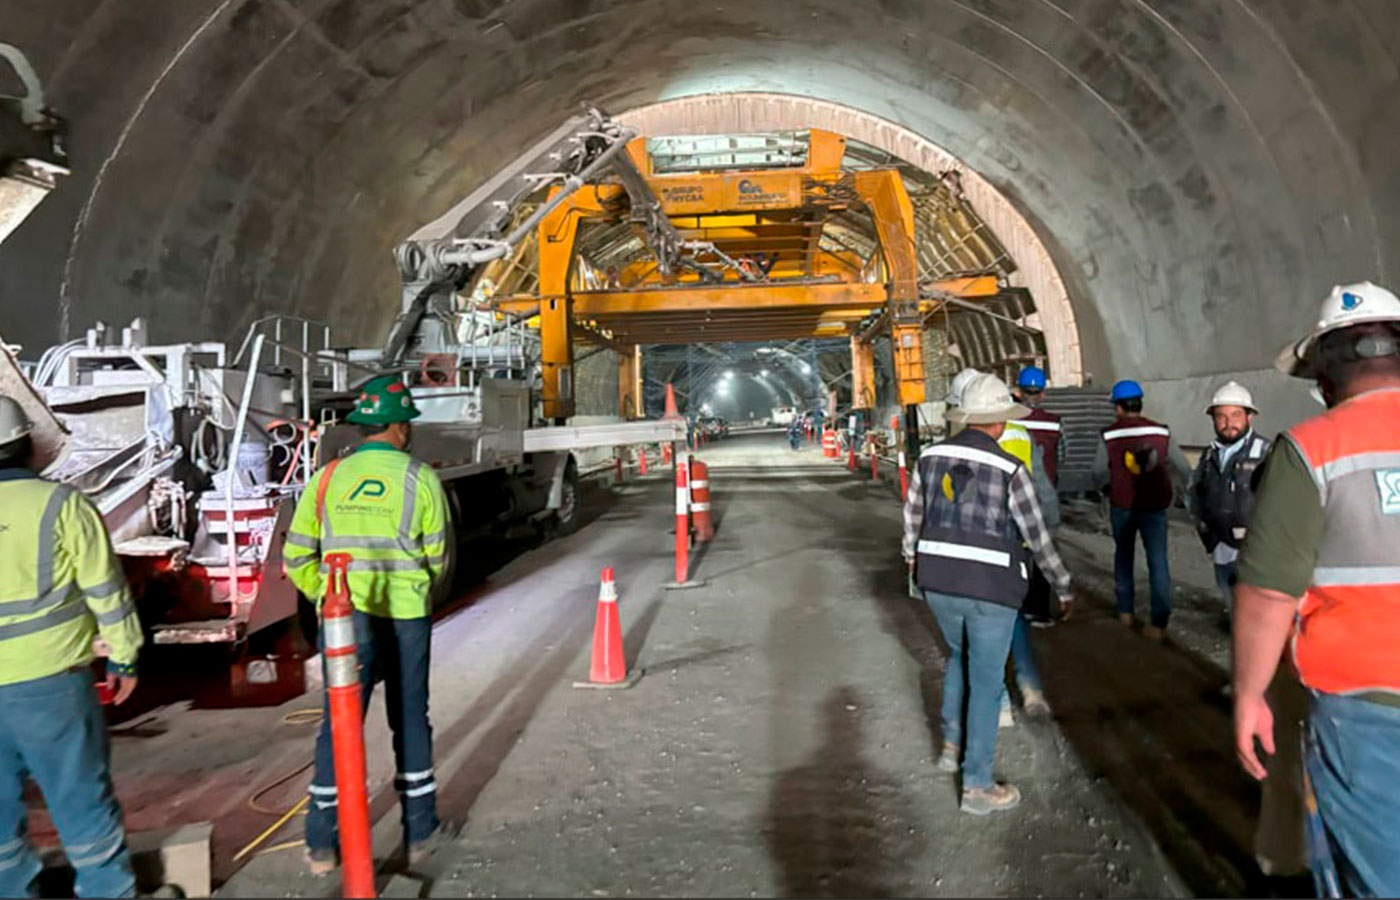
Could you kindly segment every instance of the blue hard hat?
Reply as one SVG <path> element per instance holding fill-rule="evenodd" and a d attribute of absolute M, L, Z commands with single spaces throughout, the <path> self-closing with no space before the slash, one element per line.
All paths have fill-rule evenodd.
<path fill-rule="evenodd" d="M 1117 403 L 1124 400 L 1139 399 L 1144 396 L 1144 391 L 1140 384 L 1132 380 L 1124 380 L 1116 383 L 1112 388 L 1111 397 L 1112 402 Z"/>
<path fill-rule="evenodd" d="M 1017 381 L 1017 386 L 1024 389 L 1039 391 L 1046 388 L 1048 381 L 1046 372 L 1042 368 L 1035 366 L 1027 366 L 1020 371 Z"/>

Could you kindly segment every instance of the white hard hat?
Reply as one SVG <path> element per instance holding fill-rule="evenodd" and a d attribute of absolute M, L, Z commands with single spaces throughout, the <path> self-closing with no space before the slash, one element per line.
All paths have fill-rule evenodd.
<path fill-rule="evenodd" d="M 969 367 L 962 370 L 955 375 L 950 384 L 949 393 L 947 400 L 950 406 L 958 406 L 962 404 L 965 391 L 971 381 L 982 374 L 974 368 Z"/>
<path fill-rule="evenodd" d="M 960 407 L 949 412 L 948 418 L 955 423 L 973 425 L 995 424 L 1014 419 L 1019 419 L 1031 414 L 1031 409 L 1016 402 L 1004 381 L 992 374 L 977 373 L 964 387 Z"/>
<path fill-rule="evenodd" d="M 1317 341 L 1324 335 L 1343 328 L 1370 322 L 1400 322 L 1400 299 L 1391 291 L 1368 282 L 1335 287 L 1322 304 L 1317 324 L 1307 336 L 1283 349 L 1276 359 L 1276 368 L 1286 374 L 1306 378 L 1313 377 L 1312 360 Z"/>
<path fill-rule="evenodd" d="M 1222 406 L 1239 406 L 1252 413 L 1258 413 L 1258 409 L 1255 405 L 1250 391 L 1235 381 L 1230 381 L 1219 388 L 1214 394 L 1210 403 L 1205 409 L 1205 414 L 1210 415 L 1215 407 Z"/>
<path fill-rule="evenodd" d="M 0 395 L 0 447 L 23 438 L 30 433 L 33 427 L 24 411 L 16 401 L 6 395 Z"/>

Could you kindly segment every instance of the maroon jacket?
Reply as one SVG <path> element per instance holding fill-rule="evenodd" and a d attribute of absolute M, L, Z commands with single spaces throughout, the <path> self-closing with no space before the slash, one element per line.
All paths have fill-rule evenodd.
<path fill-rule="evenodd" d="M 1166 426 L 1141 416 L 1132 416 L 1122 419 L 1102 431 L 1102 437 L 1106 446 L 1110 477 L 1110 503 L 1115 508 L 1142 511 L 1166 510 L 1172 504 L 1173 492 L 1168 459 L 1171 430 Z"/>
<path fill-rule="evenodd" d="M 1060 444 L 1063 438 L 1061 417 L 1042 408 L 1033 408 L 1030 415 L 1016 422 L 1026 429 L 1034 441 L 1041 449 L 1045 471 L 1052 485 L 1058 485 L 1058 476 L 1057 469 Z"/>

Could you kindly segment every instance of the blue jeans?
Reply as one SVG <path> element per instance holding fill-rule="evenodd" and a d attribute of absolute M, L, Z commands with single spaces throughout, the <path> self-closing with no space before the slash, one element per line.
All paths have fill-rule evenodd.
<path fill-rule="evenodd" d="M 1171 611 L 1171 584 L 1167 548 L 1167 511 L 1139 511 L 1111 508 L 1111 521 L 1115 547 L 1115 588 L 1117 613 L 1134 613 L 1134 561 L 1137 536 L 1140 532 L 1146 553 L 1151 591 L 1151 624 L 1162 629 L 1167 626 Z"/>
<path fill-rule="evenodd" d="M 1029 634 L 1030 630 L 1025 618 L 1018 614 L 1016 618 L 1010 648 L 1010 654 L 1013 666 L 1013 673 L 1016 683 L 1023 693 L 1028 690 L 1042 690 L 1042 682 L 1031 650 Z"/>
<path fill-rule="evenodd" d="M 1018 613 L 1015 609 L 972 598 L 927 591 L 923 594 L 951 651 L 944 675 L 944 688 L 941 714 L 943 741 L 964 747 L 963 790 L 985 789 L 993 785 L 992 768 L 998 724 L 998 709 L 1007 658 Z M 963 727 L 963 708 L 965 696 L 967 701 L 966 731 Z"/>
<path fill-rule="evenodd" d="M 1214 564 L 1216 582 L 1221 594 L 1227 616 L 1233 617 L 1233 590 L 1237 569 L 1237 562 L 1233 562 L 1225 564 Z"/>
<path fill-rule="evenodd" d="M 84 667 L 38 679 L 0 686 L 0 819 L 11 823 L 0 850 L 0 897 L 38 896 L 30 887 L 42 866 L 28 840 L 26 807 L 22 795 L 26 773 L 40 788 L 76 876 L 75 890 L 80 897 L 134 897 L 135 883 L 120 810 L 110 776 L 110 757 L 105 721 L 95 692 L 93 671 Z"/>
<path fill-rule="evenodd" d="M 368 615 L 357 610 L 354 617 L 362 692 L 362 709 L 367 709 L 375 682 L 385 682 L 387 718 L 392 732 L 397 769 L 395 786 L 400 795 L 405 842 L 416 843 L 429 838 L 438 826 L 432 756 L 432 737 L 428 714 L 428 698 L 431 628 L 431 618 L 395 619 Z M 328 708 L 316 745 L 314 774 L 309 790 L 311 801 L 305 828 L 306 845 L 313 851 L 332 850 L 338 844 L 337 794 Z"/>
<path fill-rule="evenodd" d="M 1310 705 L 1306 766 L 1333 857 L 1344 885 L 1344 894 L 1357 897 L 1400 896 L 1400 774 L 1400 708 L 1355 697 L 1313 692 Z"/>

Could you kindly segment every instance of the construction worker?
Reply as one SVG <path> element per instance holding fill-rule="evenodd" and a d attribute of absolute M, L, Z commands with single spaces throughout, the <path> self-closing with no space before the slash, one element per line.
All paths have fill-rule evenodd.
<path fill-rule="evenodd" d="M 1060 523 L 1060 511 L 1057 496 L 1045 473 L 1038 446 L 1028 431 L 1014 422 L 1007 422 L 998 440 L 999 447 L 1020 461 L 1030 474 L 1047 526 L 1052 529 Z M 1028 621 L 1037 619 L 1034 615 L 1028 620 L 1024 604 L 1015 624 L 1011 647 L 1011 674 L 1022 697 L 1023 708 L 1029 715 L 1049 715 L 1050 709 L 1044 694 L 1043 684 L 1030 647 Z M 950 413 L 961 407 L 963 396 L 969 384 L 982 374 L 976 369 L 969 368 L 961 371 L 951 382 L 949 398 L 949 434 L 953 435 L 962 429 L 960 418 Z M 1015 719 L 1009 691 L 1003 689 L 999 715 L 999 728 L 1014 727 Z M 1031 561 L 1031 590 L 1038 570 Z M 1048 617 L 1049 603 L 1047 598 L 1044 608 Z"/>
<path fill-rule="evenodd" d="M 1057 489 L 1059 468 L 1063 463 L 1066 443 L 1063 439 L 1061 417 L 1042 408 L 1049 377 L 1041 367 L 1027 366 L 1020 371 L 1013 395 L 1021 404 L 1031 409 L 1031 414 L 1013 424 L 1026 430 L 1034 442 L 1038 452 L 1033 470 L 1040 471 L 1048 482 L 1047 496 L 1041 498 L 1052 529 L 1058 524 L 1059 518 Z M 1030 586 L 1023 614 L 1035 627 L 1052 627 L 1055 623 L 1051 608 L 1051 590 L 1048 582 L 1037 567 L 1032 569 Z"/>
<path fill-rule="evenodd" d="M 1016 807 L 1021 795 L 1013 785 L 996 783 L 992 774 L 999 702 L 1006 662 L 1028 581 L 1027 559 L 1032 555 L 1052 579 L 1065 605 L 1071 604 L 1071 578 L 1052 543 L 1026 465 L 996 444 L 1008 421 L 1030 412 L 1015 403 L 1003 381 L 985 373 L 969 381 L 952 419 L 965 427 L 958 435 L 924 449 L 916 465 L 904 511 L 905 524 L 902 551 L 951 651 L 945 671 L 942 710 L 943 750 L 937 763 L 940 771 L 957 772 L 960 754 L 963 777 L 961 810 L 980 815 Z M 967 699 L 966 728 L 963 719 L 964 694 Z"/>
<path fill-rule="evenodd" d="M 1150 621 L 1142 633 L 1151 639 L 1161 641 L 1171 614 L 1171 581 L 1168 558 L 1168 531 L 1167 510 L 1173 504 L 1175 484 L 1185 485 L 1190 476 L 1190 466 L 1173 440 L 1168 426 L 1142 416 L 1144 391 L 1136 381 L 1126 380 L 1115 383 L 1110 394 L 1118 421 L 1103 430 L 1093 467 L 1095 483 L 1108 485 L 1112 531 L 1115 543 L 1115 590 L 1118 619 L 1128 628 L 1134 625 L 1134 561 L 1137 536 L 1141 534 L 1147 558 L 1151 591 Z"/>
<path fill-rule="evenodd" d="M 1400 420 L 1400 297 L 1369 282 L 1335 288 L 1323 303 L 1316 327 L 1281 354 L 1277 366 L 1288 374 L 1313 381 L 1327 411 L 1290 429 L 1278 440 L 1264 465 L 1249 533 L 1239 560 L 1235 596 L 1233 673 L 1236 751 L 1245 769 L 1257 779 L 1267 776 L 1254 742 L 1271 754 L 1275 751 L 1274 714 L 1264 696 L 1288 643 L 1295 669 L 1310 694 L 1305 763 L 1322 833 L 1310 835 L 1311 862 L 1322 896 L 1400 896 L 1400 700 Z"/>
<path fill-rule="evenodd" d="M 324 554 L 346 552 L 353 556 L 348 576 L 366 707 L 375 682 L 383 679 L 387 693 L 386 711 L 394 742 L 406 857 L 412 865 L 435 850 L 438 833 L 428 696 L 432 588 L 444 573 L 449 535 L 447 498 L 433 469 L 408 455 L 412 420 L 420 414 L 407 389 L 397 378 L 383 376 L 366 383 L 346 420 L 358 427 L 364 439 L 355 452 L 322 468 L 313 476 L 298 503 L 286 543 L 284 557 L 288 576 L 306 596 L 320 603 L 325 589 Z M 326 874 L 336 868 L 337 795 L 328 715 L 318 736 L 305 832 L 307 864 L 315 874 Z"/>
<path fill-rule="evenodd" d="M 1253 505 L 1253 475 L 1262 464 L 1272 442 L 1254 432 L 1253 423 L 1258 413 L 1250 391 L 1232 380 L 1217 390 L 1204 413 L 1212 419 L 1216 438 L 1202 455 L 1192 475 L 1186 495 L 1187 505 L 1196 521 L 1198 532 L 1207 551 L 1212 557 L 1217 585 L 1220 589 L 1226 616 L 1231 615 L 1238 550 L 1245 538 Z"/>
<path fill-rule="evenodd" d="M 0 561 L 0 727 L 0 819 L 7 823 L 8 840 L 0 845 L 0 897 L 38 896 L 32 889 L 42 864 L 26 837 L 27 810 L 23 795 L 25 776 L 32 777 L 41 791 L 76 876 L 76 892 L 83 897 L 133 897 L 135 885 L 121 811 L 113 789 L 105 724 L 91 669 L 96 638 L 105 643 L 107 684 L 119 705 L 129 697 L 137 685 L 136 663 L 143 637 L 134 603 L 100 514 L 82 492 L 39 478 L 32 466 L 31 424 L 15 400 L 0 394 Z"/>
<path fill-rule="evenodd" d="M 1048 381 L 1047 373 L 1041 367 L 1027 366 L 1020 371 L 1013 395 L 1021 404 L 1031 409 L 1030 414 L 1014 424 L 1028 431 L 1042 453 L 1044 470 L 1051 484 L 1058 486 L 1058 469 L 1064 462 L 1066 443 L 1063 439 L 1063 425 L 1061 417 L 1043 408 Z"/>

